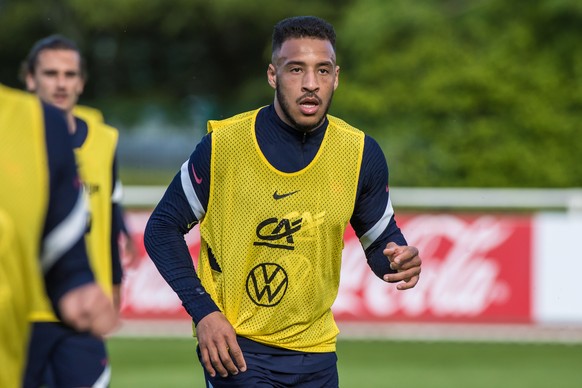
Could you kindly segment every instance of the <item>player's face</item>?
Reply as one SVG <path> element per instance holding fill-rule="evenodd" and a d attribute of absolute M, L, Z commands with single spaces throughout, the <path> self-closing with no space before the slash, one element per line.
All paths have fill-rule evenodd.
<path fill-rule="evenodd" d="M 37 94 L 42 100 L 55 106 L 67 112 L 71 112 L 83 90 L 84 82 L 81 72 L 81 60 L 79 55 L 75 50 L 59 49 L 45 49 L 40 52 L 38 56 L 34 74 L 27 74 L 26 81 L 28 90 Z"/>
<path fill-rule="evenodd" d="M 319 127 L 323 122 L 331 104 L 333 94 L 338 85 L 339 77 L 339 68 L 336 64 L 335 52 L 330 42 L 326 40 L 307 38 L 293 38 L 285 41 L 278 52 L 276 52 L 267 72 L 269 84 L 276 90 L 274 105 L 277 113 L 282 120 L 289 125 L 301 131 L 307 132 Z"/>

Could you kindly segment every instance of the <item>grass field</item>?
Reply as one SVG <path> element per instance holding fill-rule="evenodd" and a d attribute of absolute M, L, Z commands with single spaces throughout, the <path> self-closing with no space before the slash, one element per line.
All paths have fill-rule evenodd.
<path fill-rule="evenodd" d="M 521 344 L 509 343 L 358 341 L 341 340 L 338 344 L 340 383 L 341 388 L 374 388 L 379 387 L 437 388 L 582 388 L 582 345 L 548 344 Z M 203 387 L 202 371 L 195 354 L 194 339 L 155 339 L 111 338 L 109 342 L 110 357 L 113 371 L 112 388 L 129 387 L 166 387 L 170 388 Z"/>

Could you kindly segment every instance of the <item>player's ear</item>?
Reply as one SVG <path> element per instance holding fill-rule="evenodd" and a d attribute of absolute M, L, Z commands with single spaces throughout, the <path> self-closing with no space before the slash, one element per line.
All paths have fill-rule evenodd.
<path fill-rule="evenodd" d="M 35 92 L 36 90 L 36 82 L 33 75 L 31 73 L 27 73 L 25 77 L 25 80 L 27 91 L 31 92 Z"/>
<path fill-rule="evenodd" d="M 274 65 L 270 63 L 267 72 L 268 82 L 270 86 L 274 89 L 276 89 L 277 84 L 277 80 L 276 69 Z"/>
<path fill-rule="evenodd" d="M 337 66 L 335 68 L 335 76 L 334 87 L 334 91 L 336 90 L 339 84 L 339 78 L 340 68 L 341 67 Z"/>
<path fill-rule="evenodd" d="M 76 92 L 77 96 L 79 96 L 83 93 L 85 84 L 85 80 L 82 78 L 78 84 L 77 84 L 75 92 Z"/>

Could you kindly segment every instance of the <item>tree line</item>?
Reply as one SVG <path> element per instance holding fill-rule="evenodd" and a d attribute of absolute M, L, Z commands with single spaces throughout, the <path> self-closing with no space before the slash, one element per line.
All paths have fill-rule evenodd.
<path fill-rule="evenodd" d="M 206 119 L 223 117 L 269 103 L 274 93 L 266 83 L 266 70 L 270 57 L 270 37 L 273 24 L 281 18 L 301 14 L 319 15 L 334 24 L 338 36 L 337 47 L 340 81 L 330 113 L 339 116 L 375 137 L 387 154 L 392 185 L 446 187 L 582 187 L 581 125 L 582 121 L 582 3 L 577 0 L 538 0 L 509 2 L 504 0 L 338 0 L 321 1 L 147 0 L 102 0 L 93 3 L 74 0 L 0 0 L 0 82 L 18 87 L 17 73 L 19 64 L 36 40 L 52 33 L 62 33 L 78 42 L 87 60 L 89 78 L 82 102 L 99 107 L 120 129 L 135 127 L 152 108 L 164 112 L 166 119 L 178 125 L 203 127 Z"/>

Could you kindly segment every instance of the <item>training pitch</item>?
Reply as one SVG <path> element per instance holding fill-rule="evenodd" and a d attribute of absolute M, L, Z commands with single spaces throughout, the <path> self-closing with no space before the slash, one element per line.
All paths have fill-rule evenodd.
<path fill-rule="evenodd" d="M 338 347 L 340 387 L 347 388 L 405 387 L 413 388 L 582 388 L 582 344 L 451 342 L 340 340 Z M 195 341 L 191 339 L 161 338 L 122 338 L 114 337 L 109 340 L 110 359 L 112 367 L 112 387 L 166 387 L 179 388 L 204 387 L 201 367 L 195 355 Z"/>

